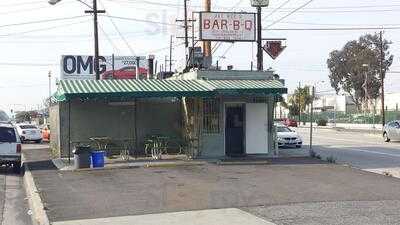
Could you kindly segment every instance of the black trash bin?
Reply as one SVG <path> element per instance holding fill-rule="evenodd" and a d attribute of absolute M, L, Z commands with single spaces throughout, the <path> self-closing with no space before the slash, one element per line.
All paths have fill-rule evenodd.
<path fill-rule="evenodd" d="M 74 167 L 75 169 L 86 168 L 90 168 L 91 162 L 90 156 L 91 154 L 91 147 L 89 146 L 76 146 L 74 150 L 73 149 L 74 159 Z"/>

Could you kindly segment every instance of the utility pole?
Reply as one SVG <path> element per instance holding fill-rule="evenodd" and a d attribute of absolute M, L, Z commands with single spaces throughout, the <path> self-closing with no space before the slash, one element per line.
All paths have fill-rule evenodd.
<path fill-rule="evenodd" d="M 262 39 L 262 8 L 263 7 L 259 6 L 257 8 L 257 69 L 258 71 L 262 71 L 263 69 L 263 58 Z"/>
<path fill-rule="evenodd" d="M 382 128 L 384 127 L 386 123 L 385 112 L 385 99 L 384 78 L 385 74 L 384 69 L 384 64 L 383 66 L 384 60 L 385 55 L 384 57 L 383 40 L 383 31 L 380 31 L 380 69 L 381 87 L 381 103 L 382 121 Z"/>
<path fill-rule="evenodd" d="M 312 86 L 311 93 L 312 91 L 311 96 L 312 96 L 310 112 L 310 146 L 309 144 L 310 156 L 311 154 L 313 142 L 313 108 L 315 96 L 315 86 Z"/>
<path fill-rule="evenodd" d="M 51 71 L 49 71 L 48 74 L 49 88 L 49 104 L 51 101 L 51 95 L 52 97 L 51 88 Z"/>
<path fill-rule="evenodd" d="M 203 41 L 203 50 L 204 58 L 205 62 L 204 63 L 206 68 L 212 64 L 212 58 L 211 45 L 211 41 Z M 207 12 L 211 12 L 211 0 L 204 0 L 204 11 Z"/>
<path fill-rule="evenodd" d="M 98 19 L 97 14 L 100 13 L 105 13 L 105 10 L 97 10 L 97 0 L 93 0 L 93 10 L 85 10 L 85 13 L 93 13 L 94 23 L 94 52 L 95 50 L 94 59 L 94 65 L 96 80 L 99 80 L 100 78 L 99 63 L 99 54 L 98 27 Z"/>
<path fill-rule="evenodd" d="M 170 39 L 170 44 L 169 59 L 169 72 L 172 72 L 172 47 L 173 41 L 173 37 L 171 34 Z"/>
<path fill-rule="evenodd" d="M 301 84 L 299 81 L 298 94 L 298 111 L 299 109 L 298 117 L 299 127 L 301 124 Z"/>
<path fill-rule="evenodd" d="M 184 0 L 184 20 L 185 36 L 185 48 L 188 48 L 189 47 L 188 36 L 188 19 L 187 15 L 188 11 L 187 6 L 187 0 Z"/>
<path fill-rule="evenodd" d="M 165 69 L 165 73 L 167 71 L 167 67 L 168 63 L 166 62 L 168 62 L 168 58 L 166 54 L 164 60 Z"/>

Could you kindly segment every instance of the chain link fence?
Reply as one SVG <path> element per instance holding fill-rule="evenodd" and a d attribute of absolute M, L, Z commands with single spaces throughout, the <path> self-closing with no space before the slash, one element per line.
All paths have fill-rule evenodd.
<path fill-rule="evenodd" d="M 359 124 L 381 124 L 382 118 L 383 116 L 368 112 L 354 113 L 337 112 L 331 111 L 326 112 L 314 112 L 313 117 L 313 121 L 315 122 L 319 120 L 325 120 L 329 123 L 338 123 Z M 400 120 L 400 111 L 392 110 L 394 111 L 385 111 L 385 117 L 386 122 L 396 120 Z M 305 113 L 300 115 L 300 122 L 310 122 L 310 113 Z M 292 116 L 291 119 L 299 120 L 299 116 Z"/>

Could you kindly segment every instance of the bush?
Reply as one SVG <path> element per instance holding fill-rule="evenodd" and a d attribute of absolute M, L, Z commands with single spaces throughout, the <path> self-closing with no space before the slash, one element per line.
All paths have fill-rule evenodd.
<path fill-rule="evenodd" d="M 320 126 L 326 126 L 328 121 L 325 119 L 318 119 L 317 121 L 317 125 Z"/>

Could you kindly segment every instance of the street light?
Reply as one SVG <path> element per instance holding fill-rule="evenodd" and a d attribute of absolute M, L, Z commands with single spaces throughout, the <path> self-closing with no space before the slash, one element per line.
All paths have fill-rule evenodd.
<path fill-rule="evenodd" d="M 98 34 L 98 25 L 97 14 L 100 13 L 105 13 L 105 10 L 97 10 L 97 0 L 93 0 L 93 6 L 88 5 L 87 3 L 81 0 L 75 0 L 89 7 L 92 10 L 85 10 L 85 13 L 93 13 L 94 23 L 94 64 L 96 80 L 99 80 L 100 78 L 99 65 L 99 53 Z M 50 5 L 54 5 L 61 1 L 62 0 L 48 0 L 48 2 Z"/>

